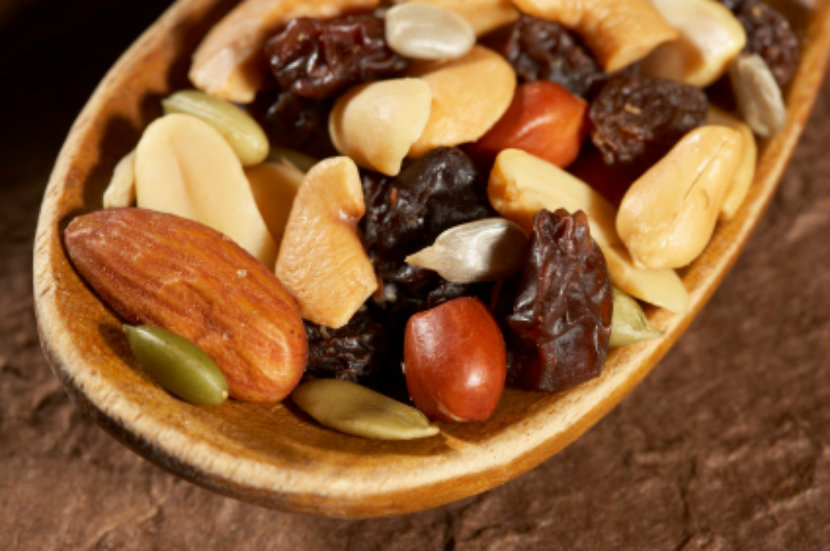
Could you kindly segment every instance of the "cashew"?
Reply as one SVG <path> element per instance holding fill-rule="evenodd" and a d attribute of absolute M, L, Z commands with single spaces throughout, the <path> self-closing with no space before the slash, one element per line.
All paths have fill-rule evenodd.
<path fill-rule="evenodd" d="M 603 0 L 514 0 L 514 4 L 524 13 L 559 23 L 579 33 L 607 72 L 613 72 L 643 58 L 659 44 L 678 38 L 679 34 L 663 17 L 649 0 L 619 0 L 615 1 Z"/>
<path fill-rule="evenodd" d="M 719 219 L 728 220 L 733 217 L 744 200 L 754 179 L 757 157 L 757 145 L 751 128 L 736 117 L 711 105 L 707 115 L 707 124 L 721 125 L 729 127 L 740 132 L 743 137 L 744 145 L 743 154 L 722 203 L 719 214 Z"/>
<path fill-rule="evenodd" d="M 329 118 L 329 133 L 334 145 L 339 152 L 352 158 L 358 165 L 392 176 L 397 175 L 401 168 L 401 164 L 414 142 L 421 136 L 430 114 L 431 94 L 429 86 L 422 80 L 415 78 L 404 78 L 379 81 L 353 87 L 336 101 Z"/>
<path fill-rule="evenodd" d="M 476 140 L 486 133 L 499 119 L 510 105 L 516 86 L 516 74 L 503 56 L 483 46 L 475 45 L 465 56 L 445 62 L 433 61 L 414 63 L 409 73 L 424 80 L 431 90 L 432 100 L 429 118 L 422 134 L 412 146 L 409 155 L 417 157 L 438 146 L 453 146 Z"/>
<path fill-rule="evenodd" d="M 228 13 L 218 24 L 213 27 L 200 44 L 193 56 L 189 77 L 194 86 L 203 91 L 219 98 L 238 103 L 251 103 L 263 83 L 265 74 L 263 63 L 262 47 L 269 34 L 290 18 L 304 16 L 330 18 L 348 11 L 370 10 L 378 6 L 379 0 L 327 0 L 323 2 L 299 0 L 245 0 Z"/>
<path fill-rule="evenodd" d="M 727 7 L 713 0 L 652 0 L 653 4 L 680 34 L 678 39 L 661 44 L 650 53 L 643 61 L 642 69 L 645 75 L 671 79 L 702 88 L 711 84 L 725 72 L 729 62 L 739 54 L 746 42 L 746 34 L 742 25 Z"/>
<path fill-rule="evenodd" d="M 659 161 L 631 185 L 622 199 L 616 219 L 617 232 L 637 265 L 654 269 L 683 267 L 693 261 L 703 250 L 711 238 L 723 198 L 741 161 L 744 145 L 741 133 L 726 127 L 708 125 L 693 130 L 687 134 Z"/>
<path fill-rule="evenodd" d="M 469 22 L 475 31 L 476 36 L 481 36 L 493 30 L 513 22 L 518 19 L 519 13 L 509 0 L 417 0 L 418 3 L 436 6 L 453 12 L 461 16 Z M 395 0 L 395 4 L 405 3 L 406 0 Z"/>
<path fill-rule="evenodd" d="M 602 250 L 612 282 L 627 293 L 649 303 L 676 312 L 684 312 L 688 306 L 689 296 L 676 272 L 670 269 L 653 270 L 636 267 L 625 247 L 617 235 L 614 225 L 617 214 L 613 206 L 587 184 L 549 162 L 517 149 L 505 149 L 497 156 L 490 177 L 487 191 L 490 202 L 500 215 L 517 223 L 529 232 L 533 229 L 533 216 L 542 208 L 553 211 L 560 207 L 570 211 L 583 210 L 588 216 L 591 235 Z"/>

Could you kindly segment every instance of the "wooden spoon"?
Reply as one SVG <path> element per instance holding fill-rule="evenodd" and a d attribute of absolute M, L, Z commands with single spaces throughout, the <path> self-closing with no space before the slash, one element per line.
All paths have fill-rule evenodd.
<path fill-rule="evenodd" d="M 230 401 L 216 408 L 198 408 L 171 397 L 138 370 L 120 330 L 120 322 L 81 281 L 66 258 L 61 238 L 62 230 L 74 215 L 100 208 L 102 193 L 117 161 L 134 147 L 143 128 L 161 113 L 159 100 L 174 90 L 191 86 L 185 79 L 191 55 L 201 37 L 234 3 L 229 1 L 179 0 L 124 54 L 99 85 L 74 124 L 61 151 L 44 196 L 35 240 L 34 285 L 38 326 L 44 351 L 55 373 L 82 410 L 138 453 L 175 473 L 205 487 L 247 501 L 282 509 L 346 517 L 366 517 L 412 512 L 458 500 L 489 489 L 528 471 L 577 438 L 607 413 L 642 380 L 686 328 L 731 267 L 769 201 L 808 116 L 822 79 L 830 47 L 830 0 L 818 2 L 805 31 L 808 41 L 787 98 L 789 117 L 784 130 L 763 144 L 752 191 L 734 219 L 720 225 L 703 255 L 681 274 L 691 297 L 690 310 L 681 316 L 655 309 L 648 312 L 651 323 L 665 332 L 665 337 L 612 351 L 601 377 L 572 390 L 555 395 L 507 389 L 493 417 L 486 422 L 460 425 L 442 424 L 440 436 L 406 442 L 366 440 L 333 432 L 316 424 L 289 403 L 267 406 Z"/>

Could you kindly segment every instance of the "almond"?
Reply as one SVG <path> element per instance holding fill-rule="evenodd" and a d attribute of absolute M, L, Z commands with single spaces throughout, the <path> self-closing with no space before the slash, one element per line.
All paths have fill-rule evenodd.
<path fill-rule="evenodd" d="M 178 334 L 199 346 L 214 360 L 227 379 L 230 395 L 240 400 L 255 402 L 277 402 L 289 394 L 300 380 L 307 361 L 307 341 L 298 308 L 289 294 L 272 272 L 231 240 L 207 226 L 175 215 L 136 208 L 122 208 L 98 211 L 77 217 L 65 229 L 65 244 L 70 259 L 81 276 L 109 306 L 129 323 L 159 326 Z"/>

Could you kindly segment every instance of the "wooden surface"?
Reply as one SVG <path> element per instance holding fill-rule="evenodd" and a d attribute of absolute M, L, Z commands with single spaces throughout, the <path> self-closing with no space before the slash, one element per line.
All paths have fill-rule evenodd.
<path fill-rule="evenodd" d="M 782 186 L 744 256 L 689 331 L 636 392 L 574 445 L 519 479 L 482 496 L 422 513 L 374 521 L 339 521 L 277 513 L 216 496 L 174 478 L 126 450 L 88 422 L 64 396 L 38 350 L 31 315 L 31 238 L 36 210 L 56 148 L 81 102 L 60 109 L 43 101 L 51 96 L 32 87 L 29 96 L 11 98 L 32 109 L 18 111 L 16 131 L 32 124 L 23 114 L 34 113 L 42 128 L 52 128 L 53 150 L 43 147 L 49 136 L 5 138 L 4 163 L 12 177 L 3 180 L 3 256 L 10 261 L 3 267 L 4 327 L 0 352 L 2 407 L 0 421 L 3 469 L 0 490 L 0 545 L 24 548 L 36 546 L 105 547 L 162 547 L 167 545 L 288 548 L 433 548 L 678 547 L 682 548 L 826 546 L 828 540 L 827 351 L 827 184 L 827 86 Z M 204 516 L 221 519 L 220 526 L 198 529 Z M 104 513 L 81 521 L 100 506 Z"/>

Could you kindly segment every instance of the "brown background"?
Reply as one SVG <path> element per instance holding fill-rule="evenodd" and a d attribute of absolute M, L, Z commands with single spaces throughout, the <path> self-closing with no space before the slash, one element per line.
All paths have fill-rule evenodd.
<path fill-rule="evenodd" d="M 581 439 L 531 472 L 488 493 L 430 511 L 399 517 L 356 521 L 321 518 L 271 511 L 216 495 L 170 475 L 132 453 L 83 416 L 63 392 L 42 355 L 36 335 L 31 286 L 32 241 L 40 198 L 62 139 L 92 88 L 120 53 L 167 5 L 159 0 L 139 2 L 33 0 L 2 5 L 0 12 L 0 74 L 3 80 L 0 125 L 0 469 L 0 549 L 136 549 L 159 548 L 274 549 L 830 549 L 830 167 L 830 79 L 826 79 L 813 115 L 773 202 L 742 256 L 703 312 L 642 385 Z"/>

